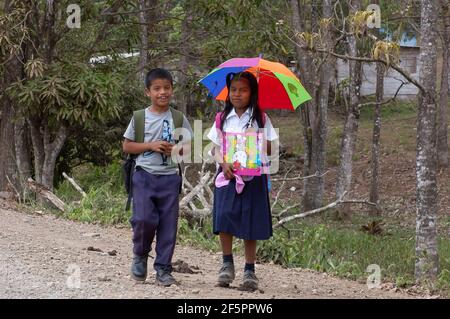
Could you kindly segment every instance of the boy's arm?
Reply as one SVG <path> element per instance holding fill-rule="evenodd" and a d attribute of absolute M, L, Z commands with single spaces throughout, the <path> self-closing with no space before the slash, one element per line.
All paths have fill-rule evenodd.
<path fill-rule="evenodd" d="M 173 145 L 165 141 L 156 141 L 145 143 L 138 143 L 131 140 L 125 138 L 123 142 L 123 152 L 130 154 L 140 154 L 146 151 L 152 151 L 162 153 L 168 155 L 170 155 Z"/>

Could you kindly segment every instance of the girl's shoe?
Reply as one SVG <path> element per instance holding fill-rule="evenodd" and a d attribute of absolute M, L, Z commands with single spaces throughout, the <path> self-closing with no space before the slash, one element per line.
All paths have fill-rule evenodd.
<path fill-rule="evenodd" d="M 257 290 L 258 288 L 258 280 L 256 276 L 254 271 L 250 270 L 246 270 L 244 271 L 243 282 L 243 289 L 251 291 Z"/>
<path fill-rule="evenodd" d="M 224 262 L 219 272 L 218 279 L 219 286 L 226 287 L 228 287 L 231 282 L 235 279 L 235 272 L 234 263 L 232 262 Z"/>

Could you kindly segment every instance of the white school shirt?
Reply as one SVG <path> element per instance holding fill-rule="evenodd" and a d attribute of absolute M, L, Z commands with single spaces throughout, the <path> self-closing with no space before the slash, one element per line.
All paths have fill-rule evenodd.
<path fill-rule="evenodd" d="M 223 132 L 238 133 L 244 133 L 247 128 L 247 124 L 250 119 L 251 110 L 249 108 L 244 112 L 240 118 L 238 116 L 233 108 L 231 112 L 228 115 L 223 124 Z M 273 141 L 279 138 L 267 114 L 265 114 L 265 121 L 264 138 L 269 141 Z M 214 122 L 207 136 L 213 143 L 219 146 L 222 146 L 222 141 L 217 132 L 215 122 Z M 255 128 L 259 128 L 256 120 L 254 119 L 251 126 Z"/>
<path fill-rule="evenodd" d="M 249 122 L 251 113 L 251 109 L 249 108 L 242 114 L 240 118 L 236 113 L 234 107 L 228 115 L 223 124 L 223 132 L 238 133 L 244 133 L 247 128 L 247 123 Z M 267 114 L 265 114 L 265 126 L 263 131 L 264 137 L 267 141 L 273 141 L 279 138 Z M 222 140 L 217 131 L 215 120 L 207 136 L 212 142 L 220 147 L 220 151 L 222 148 Z M 249 127 L 259 128 L 256 120 L 254 119 L 251 126 L 249 124 Z M 245 176 L 243 180 L 249 180 L 254 178 Z"/>

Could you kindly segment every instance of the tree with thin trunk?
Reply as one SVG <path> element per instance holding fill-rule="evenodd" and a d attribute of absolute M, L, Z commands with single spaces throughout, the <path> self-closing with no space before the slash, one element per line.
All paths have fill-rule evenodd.
<path fill-rule="evenodd" d="M 117 115 L 118 107 L 117 99 L 119 92 L 119 84 L 112 74 L 104 74 L 86 63 L 81 54 L 81 60 L 67 62 L 65 58 L 72 48 L 57 44 L 68 40 L 64 37 L 68 31 L 58 28 L 64 17 L 58 14 L 59 8 L 56 1 L 49 0 L 41 7 L 37 1 L 21 2 L 13 2 L 14 6 L 6 7 L 3 23 L 7 30 L 3 35 L 16 51 L 7 48 L 6 52 L 11 52 L 6 58 L 2 87 L 5 94 L 2 95 L 2 117 L 0 142 L 8 152 L 2 152 L 2 167 L 0 175 L 0 189 L 4 190 L 7 186 L 2 180 L 8 179 L 23 183 L 31 174 L 38 183 L 53 190 L 56 162 L 67 137 L 73 127 L 87 125 L 91 121 L 101 122 Z M 31 155 L 34 168 L 31 171 Z M 17 21 L 22 24 L 17 28 Z M 115 4 L 122 3 L 117 0 Z"/>
<path fill-rule="evenodd" d="M 416 249 L 415 276 L 417 281 L 423 283 L 432 283 L 437 279 L 439 259 L 437 248 L 437 215 L 438 211 L 437 202 L 437 192 L 436 169 L 437 163 L 436 140 L 436 57 L 437 39 L 436 26 L 438 7 L 438 0 L 421 0 L 421 42 L 420 53 L 420 82 L 424 90 L 420 92 L 419 97 L 417 128 L 416 178 L 417 182 L 416 189 L 417 193 L 416 204 L 417 209 L 416 222 Z"/>
<path fill-rule="evenodd" d="M 147 13 L 148 1 L 146 0 L 139 0 L 139 8 L 140 12 L 138 14 L 139 18 L 140 36 L 140 46 L 138 68 L 138 76 L 140 83 L 144 83 L 146 72 L 145 68 L 148 62 L 148 35 L 149 37 L 148 30 L 148 26 L 149 22 L 147 18 L 148 17 Z"/>
<path fill-rule="evenodd" d="M 303 210 L 308 211 L 322 206 L 324 193 L 324 180 L 323 173 L 325 172 L 326 156 L 327 118 L 329 89 L 332 69 L 330 56 L 323 53 L 321 58 L 315 58 L 311 51 L 297 47 L 297 58 L 299 66 L 301 79 L 306 88 L 311 94 L 315 98 L 304 105 L 301 110 L 305 150 L 303 170 L 303 175 L 308 176 L 316 174 L 316 176 L 304 180 L 302 201 L 303 199 Z M 291 0 L 292 18 L 293 29 L 297 34 L 301 31 L 311 30 L 310 35 L 314 33 L 318 34 L 320 27 L 320 45 L 326 49 L 331 49 L 332 43 L 331 19 L 332 15 L 332 0 L 324 0 L 322 3 L 322 19 L 320 19 L 318 9 L 320 4 L 316 1 L 310 6 L 300 7 L 297 0 Z M 303 22 L 306 16 L 310 16 L 313 22 L 309 27 Z"/>
<path fill-rule="evenodd" d="M 449 166 L 448 128 L 447 117 L 447 112 L 449 100 L 449 74 L 450 52 L 449 45 L 450 47 L 450 6 L 447 0 L 440 0 L 441 10 L 441 16 L 443 17 L 440 22 L 440 37 L 442 45 L 442 63 L 441 82 L 439 104 L 437 118 L 438 118 L 437 139 L 438 166 L 444 168 Z"/>
<path fill-rule="evenodd" d="M 384 85 L 384 76 L 385 68 L 383 64 L 377 62 L 376 69 L 376 101 L 374 113 L 374 121 L 372 143 L 371 173 L 370 198 L 370 202 L 377 204 L 376 206 L 372 206 L 370 212 L 370 216 L 377 216 L 380 214 L 379 207 L 379 161 L 380 144 L 381 126 L 381 104 L 383 99 Z"/>
<path fill-rule="evenodd" d="M 188 110 L 187 107 L 190 100 L 190 96 L 191 92 L 187 89 L 188 85 L 188 79 L 187 75 L 191 61 L 189 57 L 191 48 L 190 36 L 192 32 L 191 27 L 193 18 L 193 14 L 189 0 L 185 5 L 184 12 L 185 14 L 181 26 L 180 60 L 179 64 L 178 87 L 178 106 L 179 110 L 186 114 Z"/>
<path fill-rule="evenodd" d="M 340 161 L 338 171 L 338 177 L 336 187 L 336 199 L 341 198 L 343 193 L 350 191 L 352 178 L 353 160 L 358 129 L 359 115 L 360 117 L 359 103 L 360 97 L 359 92 L 362 68 L 361 62 L 354 60 L 348 61 L 349 67 L 349 74 L 350 78 L 348 92 L 349 90 L 349 106 L 347 110 L 343 133 L 341 142 Z M 349 57 L 358 57 L 357 40 L 355 32 L 348 32 L 347 37 L 348 46 L 347 48 Z M 349 218 L 350 214 L 350 205 L 343 204 L 338 207 L 338 216 L 341 218 Z M 350 15 L 355 14 L 360 8 L 361 4 L 360 0 L 349 0 L 350 11 Z"/>
<path fill-rule="evenodd" d="M 155 62 L 149 60 L 149 49 L 155 46 L 154 36 L 153 35 L 155 31 L 156 19 L 159 13 L 160 8 L 158 4 L 158 0 L 139 0 L 139 10 L 138 14 L 139 28 L 139 36 L 140 40 L 139 47 L 139 60 L 137 66 L 138 78 L 143 87 L 146 73 L 148 67 L 155 65 Z"/>
<path fill-rule="evenodd" d="M 21 181 L 25 180 L 30 174 L 30 159 L 26 149 L 23 148 L 27 132 L 26 126 L 24 122 L 17 113 L 17 102 L 6 94 L 1 94 L 0 103 L 0 148 L 2 151 L 0 153 L 0 190 L 18 191 L 22 191 L 22 185 Z M 4 57 L 0 57 L 0 61 L 4 63 L 3 73 L 0 79 L 0 85 L 2 93 L 13 83 L 23 78 L 23 64 L 25 51 L 25 45 L 21 41 L 18 45 L 4 46 L 5 51 L 9 53 Z M 20 18 L 18 10 L 23 8 L 23 4 L 7 0 L 4 4 L 4 14 L 16 18 Z M 9 37 L 19 36 L 18 30 L 25 27 L 26 21 L 23 21 L 17 25 L 16 30 L 12 29 L 5 30 L 5 34 Z"/>

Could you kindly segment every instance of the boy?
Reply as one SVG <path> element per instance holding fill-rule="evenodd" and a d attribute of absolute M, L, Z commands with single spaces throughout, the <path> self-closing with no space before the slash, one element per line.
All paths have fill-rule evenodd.
<path fill-rule="evenodd" d="M 174 145 L 174 112 L 180 112 L 170 108 L 169 103 L 173 93 L 173 80 L 171 74 L 165 69 L 157 68 L 148 72 L 145 79 L 145 94 L 150 98 L 152 103 L 145 111 L 145 124 L 144 143 L 135 143 L 135 125 L 133 117 L 124 135 L 123 152 L 130 154 L 139 154 L 136 160 L 136 169 L 132 177 L 133 199 L 133 213 L 130 220 L 133 230 L 133 251 L 134 255 L 131 270 L 131 277 L 138 281 L 145 281 L 147 276 L 147 265 L 148 255 L 151 250 L 151 245 L 156 233 L 156 254 L 154 265 L 156 272 L 156 283 L 163 286 L 169 286 L 177 282 L 171 275 L 172 267 L 171 263 L 176 241 L 177 226 L 179 205 L 178 198 L 181 185 L 181 176 L 177 173 L 178 169 L 171 156 Z M 182 116 L 184 129 L 183 144 L 189 141 L 192 135 L 191 126 L 184 115 L 178 114 Z"/>

